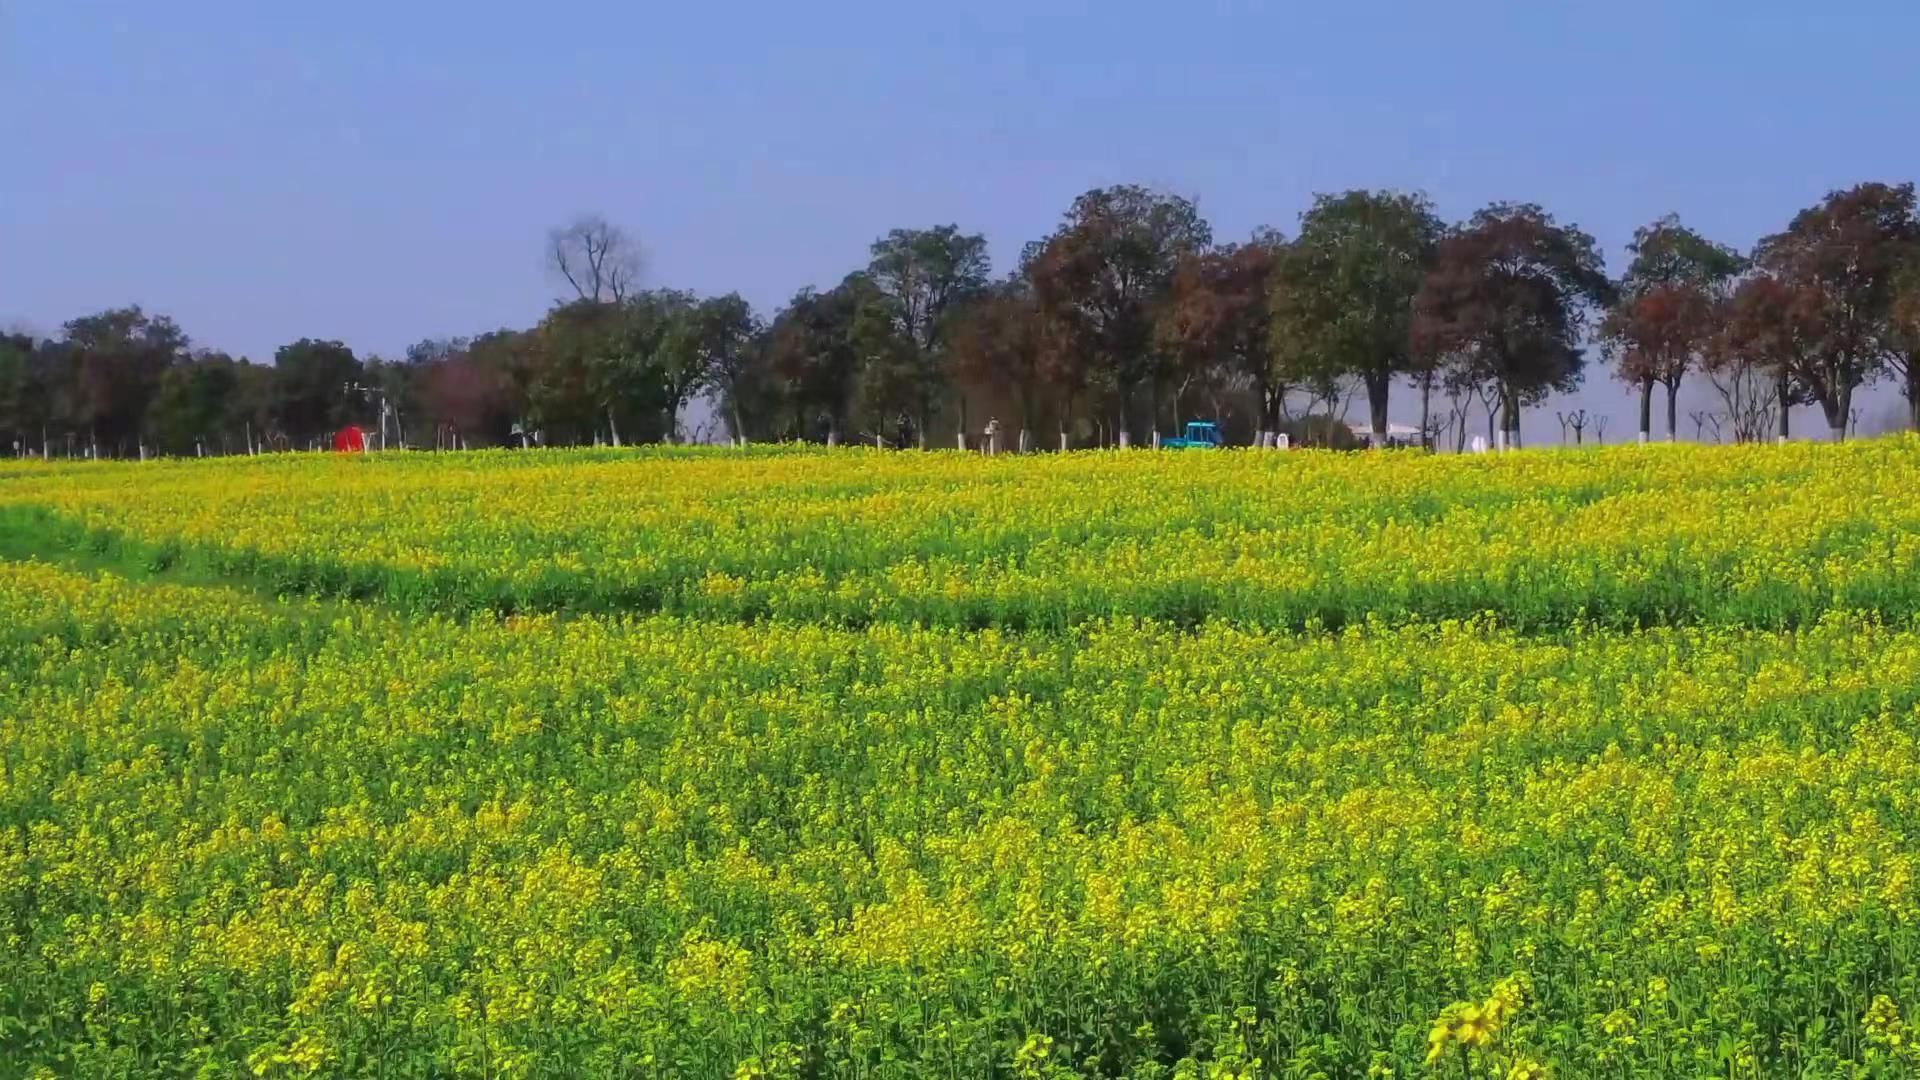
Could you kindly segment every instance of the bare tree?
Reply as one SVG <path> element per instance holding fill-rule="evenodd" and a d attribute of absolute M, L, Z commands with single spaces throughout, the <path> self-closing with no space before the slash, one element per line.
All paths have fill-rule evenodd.
<path fill-rule="evenodd" d="M 594 302 L 621 302 L 640 277 L 641 255 L 638 242 L 621 229 L 598 215 L 583 215 L 568 225 L 550 230 L 547 254 L 551 270 L 574 289 L 579 299 Z"/>
<path fill-rule="evenodd" d="M 1573 437 L 1573 442 L 1576 447 L 1582 445 L 1584 429 L 1592 422 L 1589 413 L 1584 408 L 1570 412 L 1555 412 L 1560 422 L 1563 434 L 1563 445 L 1565 445 L 1567 433 L 1571 430 Z"/>
<path fill-rule="evenodd" d="M 1710 356 L 1705 369 L 1711 384 L 1724 403 L 1726 418 L 1731 423 L 1734 440 L 1740 443 L 1760 441 L 1773 428 L 1776 410 L 1782 407 L 1780 384 L 1774 373 L 1742 353 L 1723 353 Z"/>

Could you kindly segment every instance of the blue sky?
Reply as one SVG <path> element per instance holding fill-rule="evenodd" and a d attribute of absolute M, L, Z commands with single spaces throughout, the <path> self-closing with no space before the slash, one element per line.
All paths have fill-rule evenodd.
<path fill-rule="evenodd" d="M 260 359 L 300 335 L 339 337 L 363 353 L 398 354 L 410 341 L 533 322 L 557 293 L 540 260 L 545 229 L 583 211 L 599 211 L 645 238 L 648 283 L 743 294 L 769 312 L 803 284 L 828 284 L 864 261 L 866 244 L 891 227 L 953 222 L 988 234 L 1001 270 L 1086 187 L 1126 181 L 1156 185 L 1196 198 L 1223 239 L 1269 223 L 1290 230 L 1314 192 L 1369 185 L 1425 190 L 1451 218 L 1498 198 L 1536 201 L 1596 235 L 1617 271 L 1633 227 L 1670 210 L 1717 239 L 1744 247 L 1830 188 L 1862 180 L 1920 178 L 1920 5 L 1892 0 L 1812 6 L 1792 3 L 1258 3 L 660 4 L 591 0 L 545 5 L 0 0 L 0 321 L 46 332 L 82 312 L 133 301 L 174 315 L 197 341 Z M 1596 371 L 1579 403 L 1627 415 L 1626 393 Z"/>

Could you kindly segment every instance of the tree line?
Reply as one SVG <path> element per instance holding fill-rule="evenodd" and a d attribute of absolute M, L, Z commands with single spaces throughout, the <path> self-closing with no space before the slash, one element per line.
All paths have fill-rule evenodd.
<path fill-rule="evenodd" d="M 1624 274 L 1610 278 L 1593 237 L 1533 204 L 1496 203 L 1449 225 L 1420 194 L 1362 190 L 1317 196 L 1290 237 L 1263 227 L 1241 242 L 1219 242 L 1191 200 L 1137 186 L 1102 187 L 1077 197 L 1052 234 L 1027 244 L 1009 273 L 995 277 L 984 236 L 951 225 L 891 231 L 871 244 L 869 262 L 829 289 L 806 288 L 764 319 L 738 294 L 708 297 L 668 288 L 642 288 L 638 243 L 620 227 L 588 216 L 550 233 L 547 264 L 569 291 L 535 326 L 417 343 L 400 358 L 360 357 L 340 341 L 301 339 L 280 348 L 266 365 L 195 346 L 173 319 L 130 306 L 73 319 L 52 339 L 0 336 L 0 435 L 17 454 L 108 456 L 212 454 L 321 446 L 336 428 L 358 423 L 383 445 L 430 447 L 657 442 L 719 435 L 743 441 L 809 440 L 919 447 L 980 432 L 984 417 L 1001 418 L 1020 448 L 1135 444 L 1194 417 L 1215 420 L 1234 442 L 1352 444 L 1346 416 L 1357 405 L 1372 442 L 1385 441 L 1393 395 L 1414 394 L 1422 441 L 1462 449 L 1482 418 L 1489 443 L 1517 442 L 1522 412 L 1582 383 L 1591 353 L 1639 396 L 1639 437 L 1652 438 L 1656 390 L 1665 391 L 1665 435 L 1676 438 L 1678 388 L 1689 378 L 1710 382 L 1739 441 L 1786 435 L 1791 406 L 1818 405 L 1834 438 L 1845 436 L 1856 390 L 1884 379 L 1896 380 L 1920 429 L 1920 226 L 1913 184 L 1864 183 L 1831 193 L 1742 254 L 1666 216 L 1636 231 Z M 684 415 L 697 397 L 715 403 L 715 431 L 686 431 Z"/>

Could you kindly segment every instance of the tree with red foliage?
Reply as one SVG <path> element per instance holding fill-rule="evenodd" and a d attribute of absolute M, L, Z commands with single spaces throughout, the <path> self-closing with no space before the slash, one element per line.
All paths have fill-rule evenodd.
<path fill-rule="evenodd" d="M 1910 430 L 1920 431 L 1920 245 L 1916 245 L 1916 250 L 1904 263 L 1896 277 L 1889 322 L 1889 362 L 1901 379 L 1902 390 L 1908 404 Z"/>
<path fill-rule="evenodd" d="M 1118 402 L 1120 442 L 1128 443 L 1134 395 L 1144 386 L 1149 396 L 1149 425 L 1159 424 L 1158 393 L 1164 357 L 1154 338 L 1155 318 L 1180 259 L 1210 246 L 1211 229 L 1190 200 L 1129 185 L 1088 191 L 1075 200 L 1055 234 L 1029 245 L 1020 267 L 1048 319 L 1057 324 L 1049 334 L 1085 352 L 1089 374 L 1105 380 Z"/>
<path fill-rule="evenodd" d="M 1277 255 L 1284 245 L 1276 231 L 1259 230 L 1249 242 L 1186 255 L 1177 266 L 1155 331 L 1162 347 L 1175 358 L 1184 383 L 1197 378 L 1204 383 L 1233 383 L 1253 389 L 1259 403 L 1258 439 L 1278 430 L 1287 384 L 1276 365 L 1271 340 L 1272 319 L 1270 305 Z"/>
<path fill-rule="evenodd" d="M 1022 438 L 1027 438 L 1039 421 L 1038 410 L 1049 372 L 1044 347 L 1044 320 L 1028 287 L 1017 279 L 977 291 L 968 301 L 946 313 L 944 331 L 947 366 L 963 403 L 968 389 L 1012 395 Z M 1062 431 L 1067 419 L 1062 415 Z"/>
<path fill-rule="evenodd" d="M 1456 383 L 1493 388 L 1510 444 L 1518 441 L 1520 410 L 1557 391 L 1570 391 L 1579 384 L 1584 360 L 1579 347 L 1589 307 L 1609 304 L 1614 293 L 1593 238 L 1573 226 L 1562 226 L 1537 205 L 1497 203 L 1482 210 L 1440 242 L 1434 267 L 1421 286 L 1415 305 L 1414 342 L 1417 352 L 1456 357 Z"/>
<path fill-rule="evenodd" d="M 1617 377 L 1640 390 L 1639 433 L 1641 443 L 1650 440 L 1652 391 L 1656 384 L 1666 388 L 1668 440 L 1677 439 L 1677 389 L 1687 372 L 1695 368 L 1717 329 L 1719 306 L 1733 277 L 1741 271 L 1745 261 L 1729 248 L 1710 242 L 1669 215 L 1637 230 L 1629 249 L 1635 256 L 1618 289 L 1619 299 L 1600 325 L 1603 347 L 1615 364 Z"/>
<path fill-rule="evenodd" d="M 1777 412 L 1779 438 L 1788 437 L 1790 408 L 1833 388 L 1825 382 L 1823 300 L 1812 287 L 1760 273 L 1744 281 L 1722 306 L 1721 328 L 1708 346 L 1707 369 L 1727 397 L 1730 393 L 1747 395 L 1728 399 L 1735 421 L 1737 438 L 1758 436 L 1753 415 L 1765 407 Z M 1802 381 L 1807 374 L 1815 378 L 1818 388 Z"/>
<path fill-rule="evenodd" d="M 1914 184 L 1865 183 L 1829 194 L 1821 203 L 1798 213 L 1784 232 L 1763 239 L 1756 250 L 1756 264 L 1788 290 L 1792 300 L 1795 332 L 1810 335 L 1809 348 L 1790 350 L 1786 374 L 1820 404 L 1834 440 L 1844 439 L 1855 391 L 1888 369 L 1889 322 L 1898 274 L 1920 237 L 1920 221 L 1916 221 Z"/>

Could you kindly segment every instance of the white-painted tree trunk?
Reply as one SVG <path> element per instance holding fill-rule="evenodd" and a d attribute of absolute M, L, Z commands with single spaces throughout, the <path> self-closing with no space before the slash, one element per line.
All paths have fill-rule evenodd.
<path fill-rule="evenodd" d="M 1124 428 L 1118 430 L 1118 446 L 1123 449 L 1130 448 L 1130 432 Z"/>
<path fill-rule="evenodd" d="M 1059 432 L 1059 447 L 1060 451 L 1065 452 L 1069 450 L 1069 437 L 1067 431 L 1063 430 Z"/>

